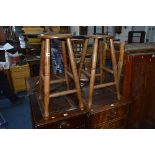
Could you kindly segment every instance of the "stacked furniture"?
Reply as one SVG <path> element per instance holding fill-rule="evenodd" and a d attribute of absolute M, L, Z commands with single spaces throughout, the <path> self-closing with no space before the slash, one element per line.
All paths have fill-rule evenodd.
<path fill-rule="evenodd" d="M 75 62 L 71 40 L 72 36 L 68 34 L 44 34 L 40 36 L 42 40 L 42 48 L 40 66 L 40 77 L 29 78 L 26 82 L 29 95 L 32 115 L 33 128 L 125 128 L 127 124 L 128 120 L 128 114 L 130 102 L 121 96 L 119 90 L 119 85 L 120 73 L 122 66 L 122 55 L 119 60 L 119 64 L 116 64 L 116 58 L 115 54 L 114 43 L 110 36 L 99 35 L 87 36 L 84 37 L 84 42 L 81 54 L 82 56 L 80 60 L 80 66 L 77 66 Z M 64 67 L 64 75 L 52 74 L 51 77 L 50 66 L 50 40 L 54 39 L 58 39 L 62 41 L 62 60 Z M 89 38 L 95 39 L 92 57 L 91 74 L 84 72 L 90 79 L 87 84 L 81 87 L 80 81 L 81 71 L 83 67 L 85 55 L 87 51 L 87 44 Z M 99 64 L 101 70 L 109 72 L 114 76 L 113 82 L 109 82 L 107 81 L 103 83 L 105 74 L 102 71 L 96 79 L 96 81 L 99 81 L 99 84 L 95 84 L 96 67 Z M 104 60 L 103 53 L 104 54 L 110 50 L 113 66 L 112 64 L 112 68 L 106 68 L 104 64 Z M 115 86 L 116 90 L 112 88 L 112 84 Z M 98 53 L 100 57 L 96 58 Z M 94 87 L 99 88 L 94 90 L 93 91 Z M 121 50 L 124 50 L 121 45 Z M 68 51 L 66 50 L 68 47 Z"/>
<path fill-rule="evenodd" d="M 44 32 L 44 28 L 43 27 L 35 26 L 29 27 L 31 26 L 24 26 L 22 29 L 24 33 L 24 37 L 25 36 L 27 41 L 27 45 L 38 44 L 42 43 L 41 42 L 41 39 L 37 37 L 37 35 L 43 33 Z"/>

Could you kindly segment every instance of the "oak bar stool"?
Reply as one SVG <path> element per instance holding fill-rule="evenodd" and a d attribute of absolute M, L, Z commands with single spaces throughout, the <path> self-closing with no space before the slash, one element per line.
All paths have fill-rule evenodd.
<path fill-rule="evenodd" d="M 114 47 L 114 43 L 110 36 L 106 35 L 94 35 L 90 36 L 85 36 L 84 46 L 83 49 L 80 62 L 79 71 L 79 78 L 81 75 L 81 73 L 83 73 L 89 78 L 90 78 L 89 92 L 88 101 L 88 108 L 93 111 L 92 107 L 92 103 L 93 99 L 94 89 L 102 88 L 114 85 L 116 86 L 117 99 L 120 100 L 120 94 L 119 87 L 118 74 L 116 60 L 115 52 Z M 93 51 L 92 56 L 92 60 L 91 73 L 86 72 L 83 68 L 83 66 L 86 54 L 87 53 L 88 41 L 90 38 L 94 40 Z M 112 69 L 105 67 L 105 63 L 104 58 L 106 56 L 107 42 L 111 43 L 110 44 L 110 48 L 112 63 Z M 103 83 L 104 75 L 104 71 L 111 73 L 114 77 L 114 81 L 113 82 Z M 99 54 L 99 74 L 96 74 L 97 57 Z M 97 76 L 100 77 L 100 84 L 95 85 L 95 79 Z"/>
<path fill-rule="evenodd" d="M 84 107 L 82 99 L 81 94 L 79 79 L 77 70 L 76 65 L 74 60 L 74 56 L 71 41 L 71 35 L 69 34 L 43 34 L 39 36 L 41 38 L 42 42 L 41 56 L 40 71 L 40 79 L 39 81 L 40 85 L 39 96 L 41 103 L 42 107 L 42 111 L 44 118 L 48 118 L 49 116 L 49 99 L 51 98 L 68 95 L 70 94 L 77 93 L 77 97 L 79 102 L 79 106 L 82 111 Z M 62 41 L 62 61 L 64 66 L 64 70 L 65 78 L 58 79 L 54 80 L 50 80 L 50 56 L 51 58 L 50 52 L 50 48 L 51 40 L 54 39 L 58 39 Z M 62 83 L 65 82 L 67 86 L 67 90 L 59 92 L 51 93 L 50 92 L 50 85 Z M 69 77 L 74 81 L 75 85 L 75 89 L 70 89 L 69 86 Z M 69 57 L 68 57 L 71 68 L 69 72 L 69 70 L 67 62 L 67 53 L 65 52 L 68 52 Z M 68 50 L 66 50 L 66 46 L 65 43 L 67 43 L 67 46 Z"/>

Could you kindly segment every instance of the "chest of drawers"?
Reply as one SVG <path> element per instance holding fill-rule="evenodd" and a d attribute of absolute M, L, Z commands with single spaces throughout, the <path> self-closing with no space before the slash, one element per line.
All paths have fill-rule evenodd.
<path fill-rule="evenodd" d="M 127 117 L 128 119 L 129 102 L 125 101 L 124 102 L 118 103 L 114 103 L 110 105 L 101 106 L 95 109 L 94 110 L 94 111 L 87 114 L 87 127 L 90 128 L 104 128 L 102 129 L 111 128 L 125 128 L 127 124 L 128 120 Z"/>
<path fill-rule="evenodd" d="M 15 66 L 10 69 L 10 75 L 13 87 L 15 92 L 24 91 L 26 88 L 25 82 L 25 78 L 30 77 L 30 72 L 29 65 L 27 64 L 25 65 L 19 66 Z"/>
<path fill-rule="evenodd" d="M 88 111 L 86 107 L 85 106 L 85 110 L 81 111 L 76 107 L 78 106 L 72 106 L 67 104 L 64 99 L 59 97 L 58 99 L 52 100 L 53 106 L 52 104 L 52 108 L 49 107 L 51 113 L 50 114 L 50 118 L 47 120 L 44 119 L 41 113 L 37 98 L 38 95 L 37 90 L 37 87 L 33 87 L 37 81 L 37 77 L 29 79 L 26 80 L 27 87 L 29 94 L 30 103 L 33 128 L 38 129 L 97 129 L 107 129 L 122 128 L 126 128 L 126 126 L 128 122 L 128 114 L 130 103 L 130 101 L 125 99 L 124 100 L 123 96 L 119 102 L 116 98 L 116 96 L 112 91 L 106 90 L 101 90 L 95 91 L 94 98 L 93 112 Z M 87 90 L 85 92 L 83 89 L 83 97 L 86 98 L 85 94 Z M 32 87 L 36 88 L 36 89 L 31 89 Z M 87 100 L 86 103 L 87 105 Z"/>

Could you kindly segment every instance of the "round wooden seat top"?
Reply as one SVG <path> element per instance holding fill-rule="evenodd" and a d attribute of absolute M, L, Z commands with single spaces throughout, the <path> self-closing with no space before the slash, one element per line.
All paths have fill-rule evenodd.
<path fill-rule="evenodd" d="M 88 38 L 97 39 L 105 39 L 109 38 L 109 39 L 113 37 L 109 35 L 86 35 L 83 37 L 90 39 Z"/>
<path fill-rule="evenodd" d="M 61 34 L 47 33 L 43 33 L 45 34 L 41 34 L 37 37 L 44 39 L 62 39 L 71 38 L 71 34 Z"/>
<path fill-rule="evenodd" d="M 83 41 L 85 39 L 84 35 L 79 35 L 77 36 L 72 36 L 71 40 L 74 41 Z"/>

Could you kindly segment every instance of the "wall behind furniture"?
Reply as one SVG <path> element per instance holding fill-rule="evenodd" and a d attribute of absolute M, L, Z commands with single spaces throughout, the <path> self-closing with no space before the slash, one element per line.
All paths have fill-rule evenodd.
<path fill-rule="evenodd" d="M 132 30 L 132 26 L 122 26 L 122 30 L 120 34 L 115 33 L 117 34 L 115 34 L 115 39 L 119 39 L 121 41 L 126 41 L 127 43 L 128 39 L 128 32 Z"/>

